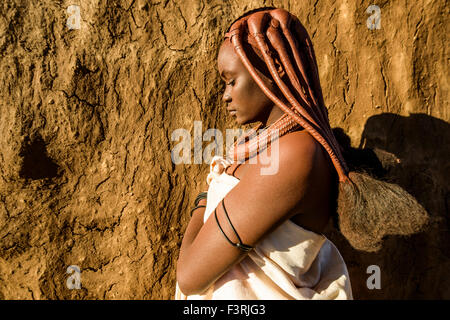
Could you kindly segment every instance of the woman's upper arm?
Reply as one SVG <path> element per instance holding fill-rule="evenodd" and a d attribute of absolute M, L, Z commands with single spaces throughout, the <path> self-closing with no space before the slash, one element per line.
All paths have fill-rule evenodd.
<path fill-rule="evenodd" d="M 279 139 L 278 171 L 270 175 L 260 173 L 264 165 L 258 164 L 247 165 L 244 173 L 239 183 L 224 197 L 224 204 L 233 225 L 244 244 L 254 246 L 265 236 L 290 217 L 294 209 L 302 199 L 308 186 L 314 162 L 317 145 L 309 139 L 298 139 L 302 136 L 292 134 Z M 245 253 L 230 244 L 225 238 L 218 227 L 213 212 L 199 232 L 187 251 L 180 255 L 177 268 L 177 279 L 181 291 L 187 295 L 199 294 L 209 287 L 236 263 L 245 257 Z M 226 217 L 221 202 L 216 209 L 219 222 L 223 230 L 230 240 L 236 243 L 238 239 L 230 226 Z"/>

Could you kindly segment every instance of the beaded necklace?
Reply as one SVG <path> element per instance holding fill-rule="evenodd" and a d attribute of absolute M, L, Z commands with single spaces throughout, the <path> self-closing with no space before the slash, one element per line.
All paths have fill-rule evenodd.
<path fill-rule="evenodd" d="M 270 146 L 271 142 L 290 132 L 294 131 L 301 126 L 286 113 L 272 124 L 262 129 L 261 130 L 262 122 L 237 139 L 237 141 L 233 144 L 228 153 L 228 157 L 234 162 L 241 163 L 253 157 L 265 149 Z"/>

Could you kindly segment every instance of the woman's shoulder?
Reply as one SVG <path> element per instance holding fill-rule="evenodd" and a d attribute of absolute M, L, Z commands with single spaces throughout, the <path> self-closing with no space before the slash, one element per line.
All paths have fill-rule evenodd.
<path fill-rule="evenodd" d="M 276 156 L 273 153 L 275 149 L 273 141 L 270 146 L 270 158 L 273 162 L 274 156 L 277 161 L 277 168 L 285 171 L 290 175 L 296 175 L 297 170 L 299 174 L 303 174 L 311 169 L 315 160 L 316 154 L 320 144 L 305 130 L 301 130 L 288 133 L 280 137 L 277 142 Z M 262 161 L 254 161 L 257 163 L 252 166 L 250 161 L 248 160 L 242 164 L 234 164 L 227 168 L 226 172 L 234 176 L 240 180 L 243 173 L 247 171 L 247 169 L 253 167 L 255 171 L 260 169 L 268 165 Z"/>
<path fill-rule="evenodd" d="M 298 160 L 300 157 L 303 161 L 307 161 L 309 159 L 313 160 L 317 152 L 320 148 L 320 144 L 316 140 L 310 133 L 305 130 L 300 130 L 292 132 L 286 134 L 279 139 L 279 145 L 280 155 L 282 155 L 283 159 L 287 161 L 294 160 Z"/>

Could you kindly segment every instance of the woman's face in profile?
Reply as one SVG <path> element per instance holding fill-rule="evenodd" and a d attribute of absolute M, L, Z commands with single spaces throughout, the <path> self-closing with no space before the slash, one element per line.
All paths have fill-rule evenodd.
<path fill-rule="evenodd" d="M 254 80 L 237 55 L 230 41 L 227 39 L 222 44 L 218 56 L 218 68 L 221 78 L 225 81 L 226 85 L 225 91 L 223 97 L 223 101 L 227 103 L 227 109 L 231 115 L 236 117 L 236 121 L 241 125 L 258 121 L 264 122 L 267 118 L 274 105 L 272 101 L 266 96 Z M 266 83 L 270 89 L 271 86 L 262 74 L 257 71 Z"/>

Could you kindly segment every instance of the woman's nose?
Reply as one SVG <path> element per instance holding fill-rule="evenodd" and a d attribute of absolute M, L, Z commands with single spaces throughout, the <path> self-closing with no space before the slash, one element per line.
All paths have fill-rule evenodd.
<path fill-rule="evenodd" d="M 231 97 L 228 91 L 225 91 L 224 95 L 223 96 L 222 100 L 227 103 L 231 102 Z"/>

